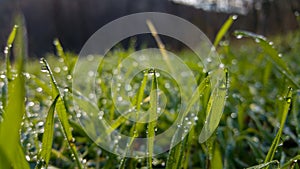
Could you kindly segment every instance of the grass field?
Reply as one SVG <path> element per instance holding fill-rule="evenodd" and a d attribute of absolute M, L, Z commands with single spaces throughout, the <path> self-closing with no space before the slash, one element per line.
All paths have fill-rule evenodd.
<path fill-rule="evenodd" d="M 209 100 L 215 99 L 210 87 L 201 87 L 210 77 L 200 66 L 190 59 L 192 54 L 187 51 L 177 53 L 189 68 L 193 70 L 199 86 L 199 96 L 196 100 L 201 106 L 199 113 L 193 116 L 191 130 L 185 138 L 169 151 L 152 158 L 123 158 L 106 151 L 93 142 L 78 123 L 76 118 L 83 116 L 72 104 L 73 94 L 77 91 L 72 91 L 72 73 L 76 60 L 76 54 L 65 52 L 57 39 L 54 44 L 57 50 L 57 55 L 51 54 L 40 60 L 26 58 L 26 45 L 23 35 L 24 28 L 21 19 L 17 19 L 17 26 L 12 31 L 8 39 L 4 55 L 1 59 L 0 84 L 0 168 L 51 168 L 156 168 L 210 168 L 214 169 L 225 168 L 231 169 L 238 168 L 300 168 L 300 87 L 300 30 L 281 36 L 271 37 L 271 40 L 259 35 L 244 31 L 236 31 L 232 34 L 237 38 L 229 41 L 227 30 L 234 21 L 230 19 L 224 25 L 216 39 L 215 45 L 228 72 L 228 92 L 222 118 L 216 131 L 210 139 L 204 143 L 200 144 L 198 138 L 209 107 Z M 178 87 L 174 79 L 159 71 L 148 70 L 137 75 L 129 85 L 137 91 L 132 97 L 132 102 L 137 104 L 136 109 L 148 110 L 150 104 L 154 105 L 156 96 L 151 91 L 158 88 L 164 92 L 168 101 L 162 117 L 157 121 L 148 125 L 142 124 L 135 124 L 119 116 L 116 112 L 112 100 L 109 78 L 100 79 L 98 88 L 101 92 L 97 105 L 103 112 L 100 116 L 111 123 L 117 131 L 133 137 L 141 136 L 146 137 L 165 131 L 174 121 L 181 97 L 177 97 Z M 116 50 L 109 53 L 108 59 L 122 60 L 134 51 L 130 48 Z M 98 68 L 99 77 L 107 77 L 112 74 L 111 70 Z M 14 63 L 10 62 L 10 57 L 14 57 Z M 145 101 L 150 94 L 150 102 Z M 220 104 L 226 99 L 221 97 Z M 156 73 L 160 73 L 160 78 L 156 77 Z"/>

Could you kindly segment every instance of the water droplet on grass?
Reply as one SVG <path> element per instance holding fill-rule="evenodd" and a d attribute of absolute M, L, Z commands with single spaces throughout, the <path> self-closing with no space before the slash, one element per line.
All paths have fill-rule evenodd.
<path fill-rule="evenodd" d="M 255 41 L 256 43 L 260 43 L 261 40 L 259 38 L 255 38 Z"/>
<path fill-rule="evenodd" d="M 39 87 L 35 89 L 37 90 L 36 91 L 40 93 L 41 92 L 44 90 L 40 87 Z"/>
<path fill-rule="evenodd" d="M 225 66 L 222 62 L 219 66 L 219 68 L 223 69 Z"/>
<path fill-rule="evenodd" d="M 54 70 L 54 72 L 59 73 L 60 73 L 61 70 L 60 67 L 55 67 Z"/>
<path fill-rule="evenodd" d="M 45 73 L 49 73 L 48 68 L 44 65 L 42 66 L 41 67 L 41 72 Z"/>
<path fill-rule="evenodd" d="M 234 20 L 236 20 L 238 17 L 238 15 L 233 15 L 232 18 Z"/>
<path fill-rule="evenodd" d="M 236 36 L 237 39 L 242 39 L 243 37 L 243 35 L 239 34 L 237 35 Z"/>
<path fill-rule="evenodd" d="M 4 52 L 4 54 L 8 54 L 8 47 L 5 47 Z"/>

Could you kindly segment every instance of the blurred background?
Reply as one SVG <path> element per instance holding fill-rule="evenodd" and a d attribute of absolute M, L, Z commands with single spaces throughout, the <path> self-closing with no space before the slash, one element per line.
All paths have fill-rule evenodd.
<path fill-rule="evenodd" d="M 147 12 L 152 11 L 170 13 L 186 19 L 196 25 L 212 40 L 221 26 L 230 15 L 235 14 L 240 16 L 231 29 L 242 29 L 269 36 L 286 33 L 294 30 L 299 27 L 295 15 L 299 15 L 300 7 L 300 0 L 199 0 L 24 0 L 20 1 L 12 0 L 0 0 L 0 47 L 3 49 L 10 31 L 13 26 L 13 17 L 16 11 L 22 11 L 25 18 L 28 33 L 29 53 L 31 57 L 41 57 L 47 53 L 53 53 L 54 49 L 53 45 L 53 41 L 56 37 L 60 40 L 66 50 L 74 52 L 79 52 L 86 40 L 97 30 L 107 23 L 125 15 L 140 12 Z"/>

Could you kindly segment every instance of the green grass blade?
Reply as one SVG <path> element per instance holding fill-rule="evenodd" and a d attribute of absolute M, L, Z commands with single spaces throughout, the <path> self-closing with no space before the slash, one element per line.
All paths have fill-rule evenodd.
<path fill-rule="evenodd" d="M 149 119 L 154 121 L 149 122 L 148 127 L 148 136 L 147 134 L 148 142 L 147 153 L 148 158 L 147 163 L 147 167 L 150 169 L 152 169 L 152 160 L 154 145 L 155 129 L 156 125 L 156 121 L 158 104 L 158 84 L 155 70 L 149 70 L 149 73 L 153 73 L 152 84 L 150 96 L 150 105 L 151 105 L 149 113 Z M 152 71 L 154 72 L 151 72 Z"/>
<path fill-rule="evenodd" d="M 206 119 L 202 130 L 199 136 L 199 142 L 202 143 L 206 141 L 213 133 L 217 127 L 221 118 L 225 104 L 228 86 L 228 73 L 227 69 L 223 70 L 219 70 L 216 72 L 216 76 L 220 77 L 219 81 L 217 82 L 216 86 L 213 90 L 208 102 L 208 105 L 206 110 L 207 114 L 206 115 Z"/>
<path fill-rule="evenodd" d="M 47 167 L 49 162 L 52 148 L 53 137 L 54 133 L 54 116 L 56 103 L 58 99 L 61 96 L 57 95 L 50 107 L 50 108 L 48 112 L 45 124 L 43 137 L 42 140 L 42 146 L 41 150 L 38 164 L 41 164 L 41 166 L 37 165 L 36 168 L 38 168 Z M 45 166 L 42 165 L 46 164 L 45 165 Z"/>
<path fill-rule="evenodd" d="M 257 165 L 247 168 L 248 169 L 259 169 L 263 168 L 268 167 L 272 164 L 276 164 L 278 169 L 279 167 L 279 162 L 276 160 L 275 160 L 261 164 Z"/>
<path fill-rule="evenodd" d="M 274 63 L 277 69 L 294 85 L 298 88 L 300 88 L 300 85 L 294 80 L 296 79 L 289 68 L 288 67 L 285 61 L 280 57 L 278 52 L 271 43 L 267 41 L 267 40 L 264 36 L 256 34 L 251 32 L 245 31 L 235 31 L 234 34 L 238 37 L 248 37 L 254 39 L 259 45 L 263 50 L 266 55 L 269 56 L 270 60 Z"/>
<path fill-rule="evenodd" d="M 7 42 L 7 46 L 5 48 L 5 52 L 4 50 L 6 61 L 6 76 L 8 81 L 11 81 L 12 79 L 11 70 L 10 57 L 9 59 L 10 53 L 10 49 L 11 49 L 17 33 L 18 26 L 16 24 L 13 29 L 8 38 Z"/>
<path fill-rule="evenodd" d="M 72 70 L 71 68 L 71 64 L 69 58 L 67 58 L 67 55 L 66 55 L 60 42 L 58 39 L 55 39 L 53 43 L 56 49 L 57 53 L 57 55 L 63 59 L 64 61 L 64 62 L 68 68 L 69 74 L 70 74 Z"/>
<path fill-rule="evenodd" d="M 297 164 L 300 159 L 300 155 L 298 155 L 294 157 L 287 162 L 281 166 L 281 169 L 284 169 L 291 168 L 291 166 L 295 164 L 296 162 Z"/>
<path fill-rule="evenodd" d="M 291 104 L 292 100 L 292 88 L 289 88 L 284 105 L 284 108 L 282 117 L 279 130 L 278 131 L 269 150 L 264 162 L 266 163 L 272 161 L 275 154 L 277 148 L 279 144 L 282 134 L 282 133 L 287 116 L 290 109 Z"/>
<path fill-rule="evenodd" d="M 227 32 L 233 23 L 237 18 L 237 15 L 231 15 L 222 26 L 217 35 L 214 42 L 214 47 L 218 47 L 217 46 L 221 40 Z"/>
<path fill-rule="evenodd" d="M 82 166 L 79 159 L 75 144 L 74 143 L 75 141 L 72 135 L 71 128 L 68 120 L 68 116 L 64 100 L 63 101 L 62 97 L 59 97 L 57 102 L 56 105 L 56 111 L 57 113 L 62 126 L 63 130 L 64 133 L 68 143 L 74 156 L 78 167 L 81 168 L 82 168 Z M 54 77 L 51 69 L 49 65 L 45 59 L 43 57 L 41 60 L 44 65 L 43 69 L 47 70 L 49 74 L 51 79 L 51 83 L 53 90 L 53 95 L 54 97 L 61 94 L 60 93 L 60 92 L 56 81 Z"/>
<path fill-rule="evenodd" d="M 24 60 L 26 57 L 25 33 L 25 29 L 23 25 L 23 19 L 19 14 L 16 19 L 17 24 L 20 26 L 18 32 L 14 33 L 15 39 L 14 47 L 16 47 L 14 52 L 16 60 L 16 67 L 17 73 L 15 79 L 9 83 L 8 96 L 8 100 L 7 105 L 4 111 L 3 118 L 4 119 L 0 127 L 0 149 L 1 159 L 0 168 L 20 168 L 29 169 L 29 166 L 25 158 L 20 142 L 20 135 L 19 131 L 21 127 L 22 118 L 25 112 L 25 102 L 24 104 L 25 96 L 25 80 L 23 75 L 24 67 Z M 11 43 L 13 38 L 9 38 L 9 40 Z"/>
<path fill-rule="evenodd" d="M 136 100 L 136 104 L 135 102 L 136 108 L 136 120 L 139 116 L 138 113 L 139 113 L 141 108 L 141 104 L 139 103 L 142 103 L 144 96 L 144 91 L 146 87 L 148 78 L 148 73 L 144 73 L 144 76 L 140 86 Z M 132 127 L 130 132 L 131 138 L 127 147 L 125 151 L 124 157 L 122 158 L 119 169 L 124 169 L 125 167 L 126 159 L 125 155 L 127 154 L 125 153 L 129 153 L 130 148 L 135 138 L 138 137 L 138 133 L 137 129 L 141 127 L 141 124 L 137 123 L 135 123 L 133 127 Z M 124 119 L 125 121 L 125 118 Z"/>
<path fill-rule="evenodd" d="M 166 168 L 169 169 L 171 169 L 179 167 L 180 160 L 183 152 L 183 141 L 175 146 L 172 140 L 170 148 L 171 147 L 173 147 L 170 151 L 168 156 Z M 184 110 L 183 115 L 183 116 L 176 118 L 181 118 L 186 116 L 191 109 L 194 104 L 199 100 L 201 96 L 207 88 L 209 84 L 209 76 L 207 77 L 201 81 L 192 97 L 189 101 L 186 109 Z M 182 128 L 179 128 L 174 135 L 172 139 L 176 141 L 176 137 L 181 137 L 181 135 L 177 134 L 181 132 L 179 130 Z M 186 139 L 185 140 L 186 142 Z"/>
<path fill-rule="evenodd" d="M 211 163 L 211 168 L 214 169 L 223 169 L 223 165 L 222 156 L 221 152 L 220 147 L 217 142 L 216 142 L 213 149 L 214 149 L 213 152 Z"/>

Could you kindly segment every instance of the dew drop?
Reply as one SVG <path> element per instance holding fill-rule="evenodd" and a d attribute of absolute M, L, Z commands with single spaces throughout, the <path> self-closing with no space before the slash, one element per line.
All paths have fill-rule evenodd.
<path fill-rule="evenodd" d="M 96 74 L 92 71 L 89 71 L 88 74 L 88 76 L 92 77 Z"/>
<path fill-rule="evenodd" d="M 40 87 L 39 87 L 35 89 L 37 90 L 36 91 L 40 93 L 41 92 L 44 90 Z"/>
<path fill-rule="evenodd" d="M 120 103 L 123 99 L 120 95 L 118 98 L 117 96 L 117 101 L 120 101 Z"/>
<path fill-rule="evenodd" d="M 4 54 L 8 54 L 8 47 L 5 47 L 4 52 Z"/>
<path fill-rule="evenodd" d="M 269 45 L 273 46 L 271 45 L 275 44 L 271 41 L 269 43 Z"/>
<path fill-rule="evenodd" d="M 48 68 L 47 67 L 43 65 L 41 68 L 41 72 L 45 73 L 49 73 Z"/>
<path fill-rule="evenodd" d="M 92 55 L 88 55 L 87 58 L 88 61 L 93 61 L 94 60 L 94 56 Z"/>
<path fill-rule="evenodd" d="M 232 18 L 234 20 L 236 20 L 238 17 L 238 15 L 233 15 Z"/>
<path fill-rule="evenodd" d="M 231 113 L 230 117 L 231 115 L 231 118 L 236 118 L 237 117 L 237 113 Z"/>
<path fill-rule="evenodd" d="M 222 62 L 219 66 L 220 69 L 223 69 L 225 66 Z"/>
<path fill-rule="evenodd" d="M 59 73 L 60 73 L 61 70 L 60 67 L 55 67 L 54 70 L 54 72 Z"/>
<path fill-rule="evenodd" d="M 68 71 L 68 67 L 67 66 L 63 66 L 63 71 Z"/>
<path fill-rule="evenodd" d="M 243 35 L 239 34 L 235 37 L 238 39 L 242 39 L 243 37 Z"/>
<path fill-rule="evenodd" d="M 259 38 L 255 38 L 255 41 L 256 43 L 260 43 L 261 40 Z"/>
<path fill-rule="evenodd" d="M 205 60 L 209 63 L 213 62 L 211 61 L 213 60 L 209 57 Z"/>

